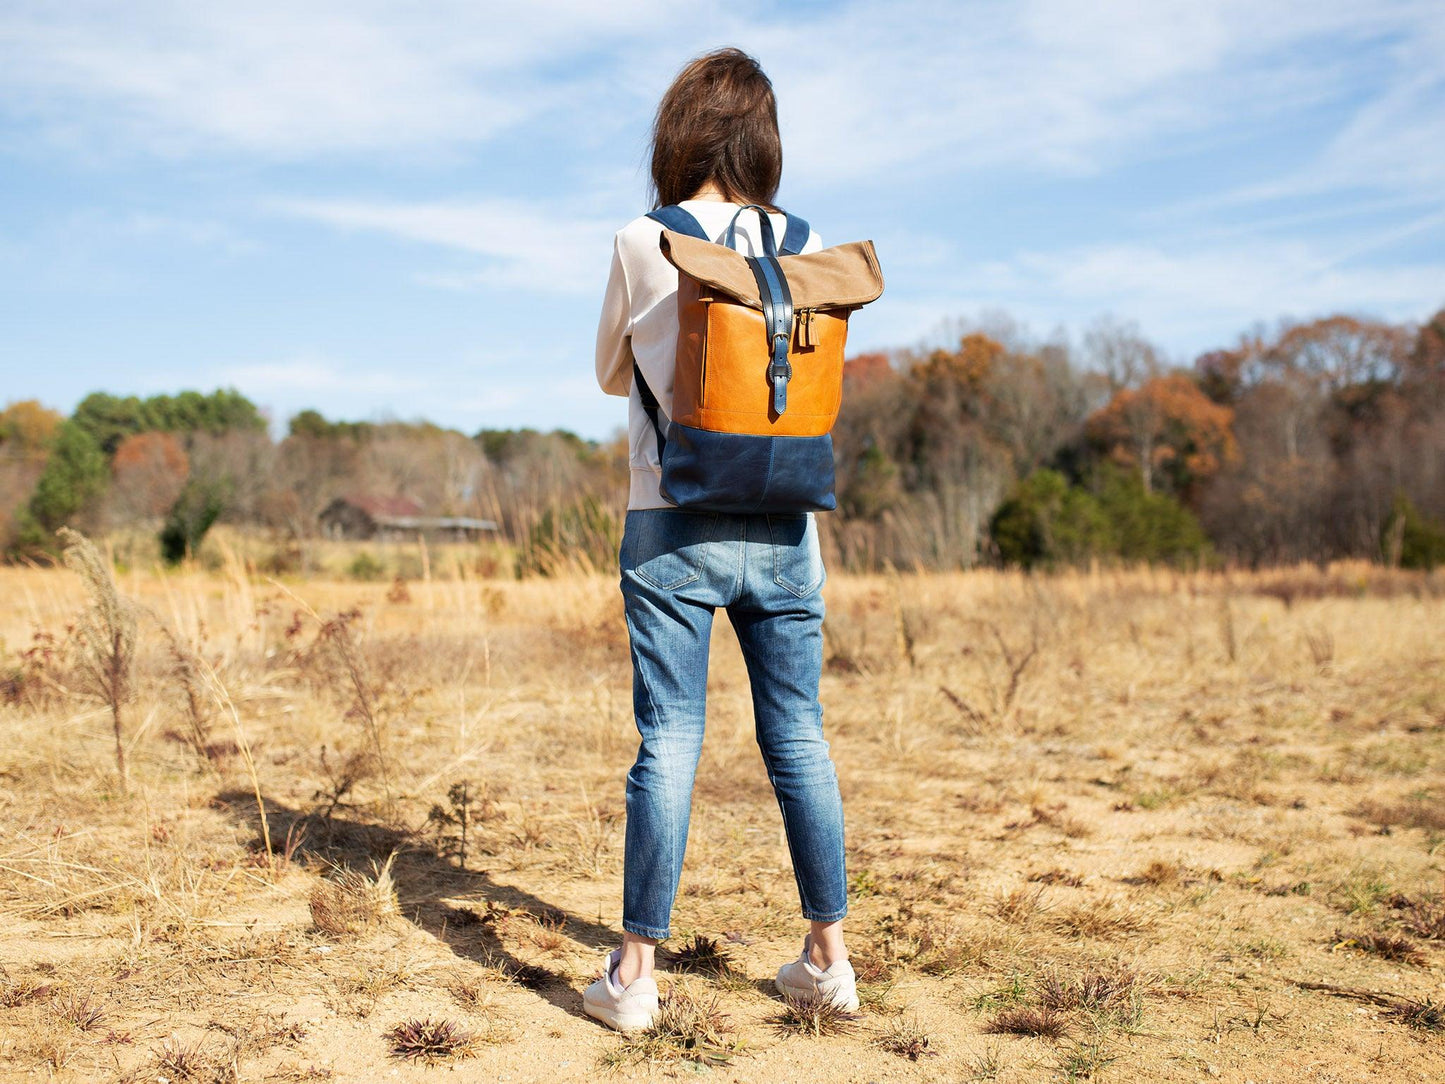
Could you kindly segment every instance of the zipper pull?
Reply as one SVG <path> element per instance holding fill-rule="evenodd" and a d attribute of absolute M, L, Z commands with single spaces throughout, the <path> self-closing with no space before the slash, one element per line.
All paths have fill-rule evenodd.
<path fill-rule="evenodd" d="M 807 308 L 797 310 L 797 334 L 796 339 L 798 350 L 808 350 L 814 348 L 816 344 L 813 335 L 812 316 L 814 310 Z"/>

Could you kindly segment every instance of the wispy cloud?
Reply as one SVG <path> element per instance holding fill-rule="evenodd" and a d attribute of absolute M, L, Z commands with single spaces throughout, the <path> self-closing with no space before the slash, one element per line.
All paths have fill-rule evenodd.
<path fill-rule="evenodd" d="M 360 370 L 321 356 L 305 354 L 279 361 L 234 364 L 217 368 L 212 377 L 217 384 L 242 386 L 262 396 L 286 395 L 299 392 L 314 395 L 331 395 L 339 393 L 396 393 L 416 389 L 417 383 L 394 372 Z"/>
<path fill-rule="evenodd" d="M 1440 85 L 1439 54 L 1426 45 L 1445 27 L 1441 5 L 1395 0 L 1363 5 L 1345 0 L 1286 0 L 1265 4 L 1242 0 L 1203 4 L 1179 0 L 1124 0 L 1083 5 L 1064 0 L 943 5 L 907 0 L 882 6 L 858 3 L 828 21 L 788 25 L 763 54 L 772 58 L 791 118 L 790 151 L 813 174 L 875 179 L 907 164 L 934 174 L 990 170 L 1004 163 L 1042 172 L 1088 173 L 1143 153 L 1158 156 L 1220 126 L 1238 132 L 1286 118 L 1304 108 L 1350 100 L 1365 82 L 1381 80 L 1377 42 L 1394 38 L 1410 42 L 1391 57 L 1399 69 L 1382 80 L 1400 91 L 1379 134 L 1409 131 L 1408 122 L 1430 118 L 1423 90 Z M 1343 49 L 1322 65 L 1312 49 L 1327 38 Z M 829 64 L 789 65 L 788 57 L 829 56 Z M 1375 134 L 1362 122 L 1360 139 L 1374 146 Z"/>
<path fill-rule="evenodd" d="M 613 231 L 638 210 L 648 121 L 659 95 L 687 56 L 729 42 L 758 55 L 778 89 L 787 164 L 782 198 L 817 222 L 827 242 L 874 236 L 890 280 L 885 301 L 858 314 L 850 341 L 860 348 L 906 344 L 948 317 L 1004 306 L 1037 326 L 1081 326 L 1105 309 L 1136 320 L 1177 356 L 1225 341 L 1257 320 L 1348 310 L 1417 319 L 1445 302 L 1445 201 L 1445 6 L 1437 0 L 1098 0 L 857 0 L 836 4 L 675 5 L 661 0 L 552 0 L 505 7 L 473 0 L 257 0 L 244 6 L 145 0 L 0 1 L 0 262 L 10 355 L 111 358 L 127 333 L 135 355 L 191 382 L 207 328 L 251 328 L 224 349 L 275 359 L 214 372 L 278 406 L 314 405 L 365 415 L 378 402 L 445 417 L 584 413 L 586 361 Z M 553 354 L 498 366 L 457 354 L 516 320 L 546 326 Z M 451 365 L 441 393 L 408 385 L 398 348 Z M 414 283 L 468 297 L 395 290 Z"/>
<path fill-rule="evenodd" d="M 1078 324 L 1103 311 L 1145 317 L 1147 331 L 1174 345 L 1185 361 L 1189 352 L 1220 344 L 1218 328 L 1246 329 L 1257 321 L 1288 317 L 1301 318 L 1341 311 L 1377 314 L 1391 319 L 1409 319 L 1445 302 L 1445 261 L 1436 260 L 1380 267 L 1348 266 L 1336 253 L 1309 241 L 1261 241 L 1213 248 L 1169 248 L 1143 244 L 1103 244 L 1049 251 L 1026 252 L 987 265 L 958 281 L 959 294 L 998 305 L 1045 324 Z"/>
<path fill-rule="evenodd" d="M 135 212 L 125 216 L 113 225 L 116 235 L 142 240 L 169 243 L 176 242 L 197 247 L 218 249 L 230 255 L 237 255 L 255 251 L 258 246 L 255 240 L 245 236 L 228 224 L 212 219 L 196 219 L 173 215 L 148 212 Z"/>
<path fill-rule="evenodd" d="M 123 5 L 84 0 L 57 5 L 41 0 L 12 0 L 0 14 L 0 80 L 9 110 L 72 135 L 77 124 L 91 139 L 118 140 L 168 155 L 222 149 L 301 159 L 334 153 L 475 142 L 567 98 L 569 80 L 545 77 L 555 59 L 587 53 L 621 37 L 668 25 L 679 15 L 659 0 L 599 4 L 560 0 L 501 5 L 449 0 L 418 5 L 377 0 L 317 0 L 300 5 L 282 0 L 255 0 L 246 4 L 176 4 L 160 0 L 133 0 Z"/>
<path fill-rule="evenodd" d="M 559 122 L 548 131 L 585 140 L 592 131 L 643 119 L 681 58 L 723 40 L 739 41 L 763 57 L 780 89 L 791 163 L 808 184 L 892 178 L 902 165 L 935 173 L 987 170 L 1006 164 L 1055 173 L 1088 173 L 1146 147 L 1150 154 L 1223 124 L 1238 130 L 1351 95 L 1364 80 L 1385 85 L 1321 161 L 1328 174 L 1430 180 L 1439 178 L 1441 56 L 1445 8 L 1422 0 L 1278 0 L 1263 5 L 1255 0 L 1111 0 L 1082 6 L 1069 0 L 865 0 L 829 8 L 719 9 L 706 15 L 658 0 L 601 4 L 564 0 L 507 6 L 452 0 L 421 5 L 371 0 L 185 5 L 139 0 L 120 7 L 96 1 L 14 0 L 0 16 L 0 81 L 11 111 L 74 137 L 77 125 L 93 140 L 120 139 L 163 154 L 232 149 L 291 158 L 477 143 L 548 112 Z M 1310 49 L 1323 39 L 1350 45 L 1329 64 L 1319 64 Z M 1379 72 L 1379 43 L 1392 43 L 1390 74 Z"/>
<path fill-rule="evenodd" d="M 349 200 L 278 200 L 269 205 L 277 212 L 320 222 L 340 229 L 367 231 L 484 257 L 488 262 L 480 268 L 461 271 L 424 273 L 421 277 L 443 287 L 460 288 L 476 285 L 517 287 L 542 292 L 597 291 L 599 275 L 605 275 L 609 241 L 616 223 L 563 214 L 553 214 L 540 205 L 502 199 L 410 203 Z"/>

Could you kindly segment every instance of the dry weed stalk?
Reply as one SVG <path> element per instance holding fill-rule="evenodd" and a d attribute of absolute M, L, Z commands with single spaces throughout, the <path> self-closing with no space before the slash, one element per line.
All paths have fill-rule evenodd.
<path fill-rule="evenodd" d="M 65 564 L 81 576 L 91 603 L 74 626 L 80 646 L 79 671 L 87 690 L 107 705 L 112 717 L 116 762 L 122 790 L 129 788 L 125 755 L 122 707 L 132 696 L 132 674 L 137 638 L 137 618 L 134 604 L 119 595 L 108 564 L 91 541 L 79 532 L 63 526 L 56 532 L 64 543 L 63 557 Z"/>
<path fill-rule="evenodd" d="M 910 670 L 916 669 L 915 638 L 909 625 L 903 605 L 901 580 L 897 571 L 890 564 L 888 572 L 894 590 L 892 595 L 896 642 L 900 661 Z"/>
<path fill-rule="evenodd" d="M 1008 672 L 1008 681 L 999 699 L 1000 705 L 999 714 L 1003 716 L 1012 706 L 1016 697 L 1025 671 L 1040 651 L 1040 642 L 1037 629 L 1032 629 L 1030 642 L 1027 649 L 1015 649 L 1008 644 L 997 624 L 989 623 L 989 628 L 995 638 L 1003 661 Z"/>
<path fill-rule="evenodd" d="M 1221 600 L 1219 618 L 1220 632 L 1227 659 L 1231 664 L 1238 661 L 1238 642 L 1233 609 L 1230 597 L 1226 595 Z"/>
<path fill-rule="evenodd" d="M 190 1044 L 184 1043 L 173 1033 L 152 1051 L 154 1070 L 159 1078 L 175 1081 L 215 1081 L 223 1079 L 222 1073 L 224 1068 L 212 1051 L 208 1049 L 204 1039 L 200 1039 Z"/>
<path fill-rule="evenodd" d="M 251 781 L 258 812 L 267 859 L 268 868 L 274 875 L 275 859 L 267 813 L 256 766 L 247 737 L 234 702 L 224 684 L 209 663 L 197 656 L 196 661 L 216 702 L 230 714 L 233 724 L 237 745 Z"/>
<path fill-rule="evenodd" d="M 990 720 L 975 708 L 963 698 L 944 685 L 940 685 L 939 690 L 949 702 L 963 717 L 966 723 L 964 729 L 966 734 L 971 737 L 977 737 L 985 735 L 990 729 Z"/>
<path fill-rule="evenodd" d="M 168 646 L 172 662 L 170 673 L 179 684 L 184 695 L 185 713 L 187 723 L 186 740 L 205 767 L 213 768 L 216 749 L 212 740 L 210 714 L 206 707 L 206 685 L 199 656 L 166 624 L 162 623 L 160 627 Z"/>
<path fill-rule="evenodd" d="M 384 721 L 379 710 L 377 691 L 371 681 L 364 656 L 352 630 L 352 624 L 361 616 L 359 610 L 351 609 L 322 622 L 317 641 L 330 646 L 352 692 L 353 704 L 347 715 L 360 720 L 372 746 L 376 767 L 380 774 L 388 807 L 393 806 L 393 793 L 383 740 Z"/>

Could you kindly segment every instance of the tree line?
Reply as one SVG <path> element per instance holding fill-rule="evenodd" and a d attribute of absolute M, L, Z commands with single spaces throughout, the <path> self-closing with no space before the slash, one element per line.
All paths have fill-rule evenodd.
<path fill-rule="evenodd" d="M 1005 318 L 955 328 L 943 346 L 857 356 L 846 364 L 843 407 L 834 435 L 840 510 L 825 519 L 831 544 L 846 567 L 968 567 L 982 562 L 1048 567 L 1104 560 L 1261 565 L 1356 556 L 1416 568 L 1445 563 L 1445 314 L 1444 310 L 1417 327 L 1342 315 L 1252 332 L 1185 365 L 1173 365 L 1131 324 L 1105 319 L 1091 327 L 1077 346 L 1064 339 L 1035 340 Z M 338 495 L 410 496 L 430 513 L 496 520 L 517 572 L 614 563 L 628 478 L 625 436 L 599 443 L 568 432 L 488 429 L 468 434 L 422 422 L 329 420 L 316 409 L 297 413 L 277 441 L 258 407 L 232 389 L 137 398 L 93 392 L 67 418 L 30 400 L 0 410 L 0 545 L 11 558 L 54 550 L 56 529 L 68 524 L 93 532 L 154 529 L 167 560 L 182 560 L 218 521 L 270 534 L 281 564 L 303 562 L 322 509 Z"/>

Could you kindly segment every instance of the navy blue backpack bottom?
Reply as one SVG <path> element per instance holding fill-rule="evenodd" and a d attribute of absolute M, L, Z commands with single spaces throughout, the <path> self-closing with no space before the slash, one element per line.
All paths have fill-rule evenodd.
<path fill-rule="evenodd" d="M 835 510 L 833 446 L 830 434 L 809 437 L 753 435 L 714 432 L 674 423 L 670 427 L 662 453 L 661 496 L 681 509 L 739 514 L 758 513 L 777 514 Z"/>

